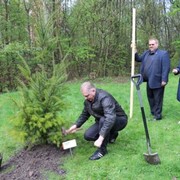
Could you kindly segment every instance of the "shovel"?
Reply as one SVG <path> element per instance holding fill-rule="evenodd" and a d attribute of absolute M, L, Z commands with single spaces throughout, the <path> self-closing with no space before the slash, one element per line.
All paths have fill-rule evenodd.
<path fill-rule="evenodd" d="M 142 76 L 141 74 L 137 74 L 133 76 L 131 76 L 132 83 L 133 82 L 136 87 L 136 89 L 137 91 L 140 104 L 142 116 L 145 132 L 146 136 L 146 140 L 147 148 L 148 153 L 144 153 L 144 157 L 147 162 L 151 164 L 154 164 L 155 165 L 160 163 L 160 159 L 159 158 L 158 153 L 152 153 L 151 150 L 151 146 L 149 134 L 147 125 L 145 113 L 143 105 L 142 98 L 140 90 L 140 83 L 141 85 L 143 81 Z"/>

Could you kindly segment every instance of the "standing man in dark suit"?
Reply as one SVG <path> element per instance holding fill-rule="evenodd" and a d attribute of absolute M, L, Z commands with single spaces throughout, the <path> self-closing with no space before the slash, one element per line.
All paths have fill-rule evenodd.
<path fill-rule="evenodd" d="M 146 50 L 140 57 L 138 54 L 136 49 L 135 58 L 136 62 L 141 62 L 140 73 L 142 74 L 144 83 L 145 82 L 147 82 L 147 94 L 148 100 L 150 107 L 151 113 L 154 117 L 154 120 L 161 120 L 162 118 L 162 113 L 163 99 L 165 86 L 167 85 L 168 81 L 168 77 L 170 69 L 170 60 L 168 52 L 163 50 L 158 49 L 159 43 L 157 39 L 155 38 L 150 38 L 149 41 L 149 50 Z"/>

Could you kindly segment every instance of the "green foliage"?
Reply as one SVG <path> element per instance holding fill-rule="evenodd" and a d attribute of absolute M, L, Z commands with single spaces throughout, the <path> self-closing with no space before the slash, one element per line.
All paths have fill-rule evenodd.
<path fill-rule="evenodd" d="M 19 63 L 20 59 L 18 55 L 19 54 L 23 53 L 25 49 L 26 45 L 26 43 L 22 44 L 23 43 L 13 42 L 5 46 L 4 47 L 1 51 L 0 49 L 0 92 L 3 92 L 7 90 L 5 89 L 9 89 L 11 90 L 15 89 L 16 85 L 16 81 L 15 78 L 19 73 L 19 69 L 18 71 L 17 64 Z"/>
<path fill-rule="evenodd" d="M 18 79 L 19 85 L 18 89 L 20 94 L 20 99 L 15 101 L 16 105 L 19 107 L 19 111 L 13 120 L 17 128 L 20 132 L 19 137 L 24 138 L 26 143 L 30 144 L 45 143 L 49 143 L 56 144 L 58 147 L 60 144 L 62 139 L 61 128 L 64 123 L 64 119 L 62 118 L 60 113 L 66 108 L 66 104 L 63 99 L 66 89 L 63 84 L 66 79 L 65 64 L 61 63 L 53 66 L 53 72 L 51 77 L 48 77 L 48 74 L 43 66 L 40 66 L 39 71 L 34 74 L 31 74 L 30 68 L 24 60 L 22 65 L 18 65 L 22 76 Z"/>
<path fill-rule="evenodd" d="M 102 77 L 107 76 L 117 76 L 122 74 L 122 70 L 120 73 L 120 68 L 125 67 L 124 65 L 128 63 L 127 59 L 130 59 L 129 54 L 127 50 L 130 46 L 125 43 L 129 37 L 130 33 L 130 18 L 126 16 L 122 20 L 120 10 L 117 3 L 110 1 L 102 2 L 104 1 L 98 1 L 92 0 L 90 1 L 77 1 L 76 5 L 72 9 L 71 15 L 68 19 L 68 23 L 71 29 L 77 29 L 72 33 L 74 33 L 72 47 L 73 52 L 72 53 L 75 60 L 76 58 L 76 66 L 74 67 L 79 67 L 81 77 L 86 76 L 91 72 L 97 72 L 98 76 Z M 124 4 L 123 10 L 127 8 Z M 124 73 L 128 71 L 123 71 Z"/>
<path fill-rule="evenodd" d="M 174 45 L 176 50 L 177 54 L 180 55 L 180 39 L 178 39 L 171 44 Z"/>
<path fill-rule="evenodd" d="M 180 40 L 177 40 L 172 43 L 172 44 L 176 50 L 175 53 L 171 59 L 171 68 L 173 68 L 177 67 L 178 64 L 180 59 Z"/>
<path fill-rule="evenodd" d="M 91 72 L 97 72 L 98 77 L 126 75 L 130 73 L 131 51 L 130 47 L 132 35 L 132 7 L 136 8 L 136 42 L 139 52 L 144 52 L 149 36 L 156 36 L 159 40 L 161 48 L 166 49 L 170 52 L 171 58 L 179 51 L 178 46 L 174 47 L 174 42 L 179 41 L 179 0 L 164 1 L 164 2 L 154 0 L 118 1 L 107 0 L 105 1 L 100 0 L 52 1 L 43 1 L 46 3 L 41 3 L 37 1 L 23 1 L 16 0 L 12 1 L 4 1 L 4 3 L 0 3 L 0 19 L 1 23 L 0 30 L 0 51 L 8 50 L 6 48 L 11 48 L 8 55 L 0 54 L 0 92 L 4 92 L 7 89 L 12 90 L 16 89 L 16 83 L 15 79 L 17 70 L 16 66 L 18 62 L 17 56 L 13 51 L 22 46 L 18 51 L 26 60 L 29 66 L 36 71 L 37 64 L 42 63 L 48 68 L 51 64 L 49 60 L 53 59 L 56 64 L 65 59 L 72 65 L 68 67 L 70 72 L 68 79 L 88 77 Z"/>
<path fill-rule="evenodd" d="M 17 42 L 23 42 L 23 43 L 28 40 L 27 31 L 27 30 L 28 29 L 24 28 L 27 24 L 27 20 L 25 12 L 25 10 L 22 3 L 20 1 L 16 0 L 13 0 L 15 1 L 4 1 L 4 3 L 0 3 L 0 19 L 1 23 L 0 30 L 1 34 L 0 41 L 0 45 L 2 42 L 3 46 L 1 47 L 10 43 Z"/>
<path fill-rule="evenodd" d="M 180 6 L 179 5 L 180 1 L 178 0 L 170 0 L 170 1 L 172 4 L 171 12 L 169 13 L 172 15 L 176 15 L 179 11 L 180 13 Z"/>

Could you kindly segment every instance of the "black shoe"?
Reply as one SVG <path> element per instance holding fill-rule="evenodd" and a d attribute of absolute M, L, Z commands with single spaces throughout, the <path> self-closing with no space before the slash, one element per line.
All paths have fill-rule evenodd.
<path fill-rule="evenodd" d="M 91 155 L 89 159 L 92 160 L 97 160 L 104 156 L 106 153 L 107 155 L 107 149 L 106 151 L 102 151 L 99 149 L 97 150 L 96 150 L 94 154 L 92 156 Z"/>
<path fill-rule="evenodd" d="M 114 144 L 116 140 L 117 139 L 113 138 L 109 140 L 109 143 L 113 144 L 113 142 Z"/>
<path fill-rule="evenodd" d="M 118 132 L 115 133 L 111 135 L 110 134 L 109 143 L 114 143 L 116 140 L 118 136 Z"/>
<path fill-rule="evenodd" d="M 160 116 L 156 116 L 158 117 L 154 116 L 154 120 L 161 120 L 163 118 Z"/>

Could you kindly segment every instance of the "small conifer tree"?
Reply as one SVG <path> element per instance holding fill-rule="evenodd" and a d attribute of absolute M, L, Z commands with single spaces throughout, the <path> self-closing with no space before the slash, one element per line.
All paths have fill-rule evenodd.
<path fill-rule="evenodd" d="M 31 74 L 30 68 L 23 59 L 23 65 L 19 65 L 19 69 L 21 73 L 21 78 L 18 78 L 19 85 L 18 89 L 20 94 L 20 99 L 15 101 L 17 106 L 18 106 L 19 110 L 16 116 L 13 121 L 16 123 L 15 127 L 19 130 L 19 134 L 25 141 L 27 145 L 42 144 L 46 143 L 47 144 L 54 144 L 59 147 L 62 141 L 62 137 L 61 128 L 64 124 L 64 120 L 61 115 L 61 112 L 66 109 L 66 104 L 63 97 L 65 96 L 66 90 L 64 83 L 66 80 L 67 75 L 66 74 L 66 68 L 65 63 L 58 64 L 53 66 L 53 70 L 52 75 L 48 78 L 49 74 L 45 70 L 44 66 L 40 66 L 39 71 L 33 74 Z"/>

